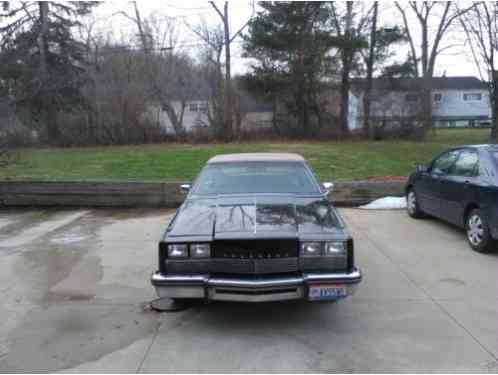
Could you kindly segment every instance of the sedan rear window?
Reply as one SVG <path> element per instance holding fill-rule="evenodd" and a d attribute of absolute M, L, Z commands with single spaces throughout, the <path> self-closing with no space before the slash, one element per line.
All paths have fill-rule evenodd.
<path fill-rule="evenodd" d="M 275 193 L 295 193 L 299 194 L 320 193 L 319 188 L 310 172 L 303 163 L 287 162 L 243 162 L 237 163 L 232 162 L 228 163 L 220 163 L 210 164 L 203 169 L 194 187 L 193 193 L 201 195 L 218 194 Z"/>

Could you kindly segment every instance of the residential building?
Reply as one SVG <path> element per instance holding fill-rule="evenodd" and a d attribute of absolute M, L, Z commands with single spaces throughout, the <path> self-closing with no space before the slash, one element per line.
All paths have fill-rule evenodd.
<path fill-rule="evenodd" d="M 432 94 L 431 92 L 433 122 L 436 127 L 456 127 L 489 126 L 491 117 L 491 108 L 487 84 L 474 77 L 463 76 L 461 77 L 433 77 L 432 82 Z M 375 122 L 381 122 L 393 125 L 408 121 L 414 121 L 419 116 L 421 103 L 420 93 L 422 86 L 422 78 L 378 78 L 373 80 L 371 112 L 371 120 Z M 364 79 L 353 80 L 352 90 L 360 105 L 358 111 L 358 122 L 363 123 L 363 99 L 366 83 Z"/>

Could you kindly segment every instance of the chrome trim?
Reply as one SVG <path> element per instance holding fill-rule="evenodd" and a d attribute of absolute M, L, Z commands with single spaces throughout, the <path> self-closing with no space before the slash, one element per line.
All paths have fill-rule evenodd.
<path fill-rule="evenodd" d="M 354 285 L 361 281 L 362 275 L 359 269 L 355 268 L 352 272 L 328 273 L 306 273 L 301 276 L 289 277 L 265 277 L 251 278 L 229 277 L 211 277 L 207 275 L 164 275 L 157 272 L 152 275 L 151 282 L 156 288 L 159 297 L 178 298 L 203 298 L 217 300 L 255 302 L 274 301 L 292 299 L 301 299 L 307 297 L 307 285 L 312 284 L 343 283 L 348 285 L 348 290 L 352 290 Z"/>
<path fill-rule="evenodd" d="M 155 285 L 175 283 L 180 283 L 178 284 L 184 283 L 188 284 L 193 283 L 199 283 L 204 284 L 209 279 L 209 275 L 164 275 L 159 272 L 156 272 L 152 275 L 151 280 L 152 284 Z"/>
<path fill-rule="evenodd" d="M 304 281 L 308 283 L 313 282 L 336 282 L 353 283 L 357 283 L 361 281 L 362 277 L 361 271 L 356 267 L 352 272 L 348 273 L 329 273 L 325 274 L 315 273 L 304 273 L 303 276 Z"/>
<path fill-rule="evenodd" d="M 302 277 L 295 277 L 293 278 L 283 278 L 253 279 L 255 280 L 247 279 L 217 278 L 210 278 L 207 282 L 208 286 L 226 287 L 245 288 L 253 289 L 262 288 L 273 288 L 300 285 L 304 282 Z"/>

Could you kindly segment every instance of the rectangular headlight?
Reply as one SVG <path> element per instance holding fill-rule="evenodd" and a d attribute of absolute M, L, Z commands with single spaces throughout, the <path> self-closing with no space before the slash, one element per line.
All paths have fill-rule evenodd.
<path fill-rule="evenodd" d="M 173 258 L 187 258 L 188 256 L 188 249 L 187 244 L 169 244 L 168 247 L 168 257 Z"/>
<path fill-rule="evenodd" d="M 195 243 L 190 245 L 190 253 L 191 257 L 196 258 L 206 258 L 210 257 L 210 244 L 206 243 Z"/>
<path fill-rule="evenodd" d="M 323 252 L 322 253 L 323 243 L 321 242 L 302 242 L 300 245 L 300 256 L 304 257 L 308 257 L 321 256 Z"/>
<path fill-rule="evenodd" d="M 325 243 L 324 254 L 326 256 L 331 256 L 342 255 L 346 253 L 346 243 L 342 241 L 330 241 L 332 242 L 327 242 Z"/>

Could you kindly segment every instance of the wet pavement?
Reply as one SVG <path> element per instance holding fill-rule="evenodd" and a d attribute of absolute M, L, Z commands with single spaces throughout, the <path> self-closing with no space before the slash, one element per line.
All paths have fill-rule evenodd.
<path fill-rule="evenodd" d="M 212 303 L 173 313 L 157 313 L 146 306 L 155 296 L 148 277 L 156 269 L 157 240 L 173 214 L 170 210 L 137 209 L 133 210 L 9 210 L 0 212 L 0 371 L 78 372 L 271 371 L 498 371 L 498 254 L 482 255 L 469 250 L 462 231 L 430 219 L 415 222 L 400 211 L 364 211 L 344 208 L 341 212 L 355 237 L 357 262 L 364 272 L 364 280 L 355 296 L 333 304 L 294 302 L 259 304 Z"/>

